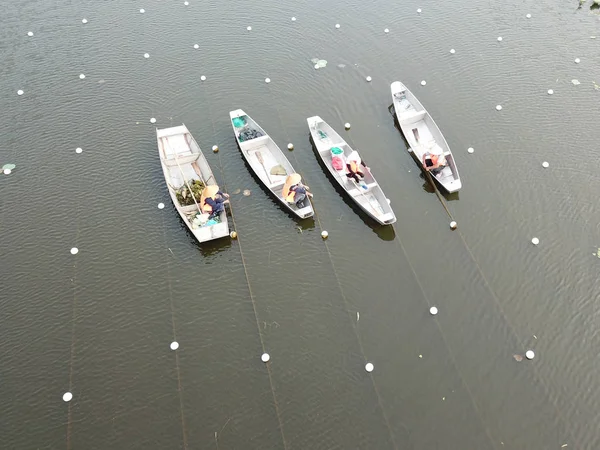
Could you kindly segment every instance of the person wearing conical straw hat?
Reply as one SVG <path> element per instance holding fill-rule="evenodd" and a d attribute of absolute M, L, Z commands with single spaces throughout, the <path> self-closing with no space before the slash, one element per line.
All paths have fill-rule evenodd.
<path fill-rule="evenodd" d="M 296 204 L 296 207 L 301 208 L 303 203 L 307 196 L 312 197 L 312 194 L 308 192 L 309 188 L 308 186 L 302 184 L 300 175 L 296 173 L 288 175 L 283 189 L 282 194 L 286 201 L 291 204 Z"/>
<path fill-rule="evenodd" d="M 218 185 L 210 185 L 205 187 L 203 191 L 202 190 L 201 205 L 202 211 L 210 214 L 209 216 L 209 220 L 214 218 L 218 216 L 224 209 L 224 203 L 228 201 L 229 195 L 225 193 L 221 192 Z"/>

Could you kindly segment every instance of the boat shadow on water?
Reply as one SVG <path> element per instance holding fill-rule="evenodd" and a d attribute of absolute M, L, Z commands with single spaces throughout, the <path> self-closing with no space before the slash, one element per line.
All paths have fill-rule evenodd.
<path fill-rule="evenodd" d="M 282 206 L 281 202 L 273 198 L 270 190 L 265 186 L 246 159 L 243 155 L 239 146 L 236 141 L 236 146 L 239 152 L 238 154 L 246 168 L 258 186 L 266 195 L 266 196 L 271 203 L 277 206 L 277 208 L 284 212 L 298 224 L 302 231 L 310 230 L 315 228 L 315 222 L 313 216 L 306 218 L 300 218 L 294 214 L 288 209 Z M 307 199 L 306 201 L 311 201 Z"/>
<path fill-rule="evenodd" d="M 401 137 L 404 144 L 406 153 L 409 153 L 413 160 L 417 165 L 420 170 L 419 177 L 423 182 L 422 189 L 427 192 L 435 195 L 435 189 L 427 179 L 422 168 L 422 162 L 418 160 L 414 153 L 415 152 L 407 152 L 410 146 L 403 133 L 394 110 L 394 106 L 392 103 L 388 108 L 389 113 L 393 118 L 395 127 L 400 134 Z M 443 196 L 446 201 L 454 201 L 459 200 L 459 192 L 449 193 L 444 189 L 439 189 L 440 194 Z"/>
<path fill-rule="evenodd" d="M 382 225 L 367 215 L 353 202 L 347 198 L 347 194 L 333 177 L 330 172 L 321 159 L 317 148 L 309 132 L 309 141 L 313 151 L 317 157 L 317 160 L 322 170 L 346 205 L 348 205 L 367 226 L 381 239 L 385 241 L 393 241 L 395 238 L 395 231 L 393 225 Z"/>

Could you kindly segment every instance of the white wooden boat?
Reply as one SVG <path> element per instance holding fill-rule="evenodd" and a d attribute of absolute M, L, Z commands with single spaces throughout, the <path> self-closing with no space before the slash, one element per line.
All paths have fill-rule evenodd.
<path fill-rule="evenodd" d="M 184 222 L 199 242 L 203 242 L 224 237 L 229 235 L 227 216 L 225 210 L 219 214 L 218 218 L 207 222 L 208 214 L 201 211 L 203 198 L 189 205 L 182 205 L 177 197 L 177 191 L 181 191 L 187 188 L 186 193 L 190 191 L 196 179 L 200 181 L 211 190 L 218 190 L 213 174 L 200 148 L 185 125 L 156 130 L 159 153 L 163 171 L 172 201 Z M 190 195 L 190 199 L 194 198 Z"/>
<path fill-rule="evenodd" d="M 291 179 L 295 180 L 299 177 L 285 155 L 268 134 L 249 116 L 243 110 L 239 109 L 230 112 L 230 118 L 236 139 L 244 158 L 261 181 L 272 194 L 276 198 L 291 212 L 301 218 L 313 217 L 314 211 L 308 195 L 298 207 L 295 203 L 289 203 L 286 199 L 289 192 L 289 186 L 286 182 L 290 176 L 295 175 Z"/>
<path fill-rule="evenodd" d="M 410 146 L 409 151 L 413 151 L 418 161 L 422 164 L 424 153 L 428 152 L 441 155 L 445 158 L 445 165 L 443 169 L 432 177 L 448 192 L 452 193 L 458 191 L 462 186 L 457 167 L 451 151 L 444 137 L 431 116 L 410 90 L 400 82 L 396 81 L 391 84 L 391 90 L 396 117 L 404 135 Z"/>
<path fill-rule="evenodd" d="M 355 180 L 346 176 L 346 164 L 348 156 L 354 151 L 343 139 L 340 135 L 318 116 L 314 116 L 307 119 L 312 139 L 323 162 L 333 177 L 353 201 L 372 218 L 381 224 L 391 224 L 396 222 L 396 217 L 386 196 L 370 171 L 363 167 L 361 169 L 365 176 L 362 185 L 357 184 Z M 332 148 L 337 148 L 344 151 L 339 155 L 343 163 L 341 170 L 336 170 L 332 163 Z"/>

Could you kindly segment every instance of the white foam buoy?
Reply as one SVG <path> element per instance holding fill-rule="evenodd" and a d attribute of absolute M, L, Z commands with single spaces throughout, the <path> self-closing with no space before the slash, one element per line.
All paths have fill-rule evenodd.
<path fill-rule="evenodd" d="M 17 92 L 17 96 L 18 95 L 20 96 L 24 94 L 24 91 L 22 90 L 18 90 Z"/>
<path fill-rule="evenodd" d="M 266 78 L 265 81 L 265 83 L 270 83 L 271 82 L 270 78 Z"/>
<path fill-rule="evenodd" d="M 579 62 L 580 64 L 580 59 L 578 58 L 577 58 L 573 61 L 578 64 Z"/>
<path fill-rule="evenodd" d="M 438 313 L 438 308 L 434 306 L 433 305 L 430 309 L 430 314 L 433 315 L 437 315 Z"/>
<path fill-rule="evenodd" d="M 294 149 L 294 145 L 291 143 L 289 143 L 287 147 L 289 149 L 287 150 L 292 150 Z"/>
<path fill-rule="evenodd" d="M 82 23 L 85 24 L 88 22 L 87 19 L 83 18 L 85 19 L 82 19 Z"/>
<path fill-rule="evenodd" d="M 384 33 L 389 33 L 389 29 L 387 28 L 385 28 L 384 31 Z"/>
<path fill-rule="evenodd" d="M 195 49 L 199 49 L 199 45 L 198 44 L 194 44 L 193 47 Z"/>
<path fill-rule="evenodd" d="M 184 1 L 184 5 L 187 6 L 189 5 L 189 2 L 188 1 Z"/>
<path fill-rule="evenodd" d="M 351 128 L 351 124 L 349 123 L 345 123 L 344 127 L 345 127 L 346 130 L 349 130 Z"/>
<path fill-rule="evenodd" d="M 500 111 L 501 109 L 502 111 L 502 106 L 501 105 L 497 105 L 496 108 L 496 110 Z"/>
<path fill-rule="evenodd" d="M 151 56 L 147 53 L 145 53 L 144 56 L 144 58 L 148 58 Z"/>
<path fill-rule="evenodd" d="M 550 89 L 547 91 L 548 95 L 551 95 L 555 92 L 551 89 Z"/>
<path fill-rule="evenodd" d="M 83 74 L 81 74 L 80 73 L 79 78 L 83 80 L 84 78 L 85 80 L 85 75 Z"/>
<path fill-rule="evenodd" d="M 291 19 L 292 21 L 296 21 L 296 17 L 292 17 Z"/>
<path fill-rule="evenodd" d="M 177 341 L 173 341 L 170 345 L 171 350 L 177 350 L 179 347 L 179 343 Z"/>
<path fill-rule="evenodd" d="M 422 80 L 420 84 L 423 86 L 425 86 L 427 84 L 425 80 Z"/>
<path fill-rule="evenodd" d="M 455 49 L 451 48 L 453 49 L 450 49 L 450 53 L 453 54 L 455 54 Z"/>
<path fill-rule="evenodd" d="M 144 9 L 140 9 L 139 12 L 143 14 L 144 12 L 145 14 L 145 10 Z"/>
<path fill-rule="evenodd" d="M 4 169 L 3 172 L 6 176 L 7 175 L 11 174 L 12 170 L 10 169 Z"/>
<path fill-rule="evenodd" d="M 156 118 L 152 117 L 151 119 L 150 117 L 150 123 L 154 124 L 155 122 L 156 124 Z"/>
<path fill-rule="evenodd" d="M 365 370 L 369 373 L 371 373 L 374 369 L 374 365 L 371 363 L 367 363 L 365 366 Z"/>
<path fill-rule="evenodd" d="M 457 222 L 455 221 L 451 221 L 450 224 L 449 223 L 451 229 L 453 230 L 457 228 Z"/>
<path fill-rule="evenodd" d="M 160 202 L 162 203 L 158 203 L 157 207 L 159 208 L 157 209 L 164 209 L 165 206 L 164 203 Z"/>
<path fill-rule="evenodd" d="M 371 76 L 367 76 L 366 79 L 367 82 L 371 82 L 372 80 Z"/>
<path fill-rule="evenodd" d="M 336 24 L 335 27 L 337 29 L 339 29 L 340 28 L 340 24 Z"/>
<path fill-rule="evenodd" d="M 542 162 L 542 167 L 547 168 L 549 167 L 549 163 L 547 161 L 543 161 L 545 162 Z"/>
<path fill-rule="evenodd" d="M 64 402 L 68 402 L 72 400 L 73 396 L 71 392 L 68 392 L 64 393 L 62 398 Z"/>
<path fill-rule="evenodd" d="M 206 80 L 206 76 L 202 75 L 200 78 L 201 81 L 205 81 Z"/>
<path fill-rule="evenodd" d="M 324 230 L 323 232 L 322 230 L 321 236 L 323 239 L 327 239 L 328 235 L 328 232 Z"/>
<path fill-rule="evenodd" d="M 217 145 L 213 145 L 212 147 L 212 151 L 215 153 L 217 153 L 219 151 L 219 147 Z"/>
<path fill-rule="evenodd" d="M 496 39 L 500 42 L 504 39 L 501 37 L 499 37 Z"/>
<path fill-rule="evenodd" d="M 270 359 L 270 355 L 267 353 L 263 353 L 261 356 L 261 358 L 262 362 L 267 363 Z"/>
<path fill-rule="evenodd" d="M 532 238 L 531 242 L 533 243 L 531 244 L 538 245 L 540 241 L 539 240 L 537 237 L 533 237 L 535 238 Z"/>
<path fill-rule="evenodd" d="M 532 17 L 531 14 L 526 14 L 526 18 L 528 18 L 528 19 Z"/>
<path fill-rule="evenodd" d="M 525 355 L 528 360 L 530 360 L 534 359 L 535 355 L 534 351 L 530 350 L 529 350 L 527 351 L 526 351 Z"/>
<path fill-rule="evenodd" d="M 474 153 L 474 149 L 471 147 L 470 146 L 467 150 L 469 154 L 470 152 L 470 154 Z"/>
<path fill-rule="evenodd" d="M 71 247 L 70 253 L 73 255 L 77 254 L 79 250 L 78 249 L 77 247 L 73 247 L 72 249 Z"/>
<path fill-rule="evenodd" d="M 76 151 L 75 149 L 76 153 L 80 154 L 78 153 L 82 153 L 83 149 L 82 151 L 82 148 L 78 147 L 77 149 L 76 147 Z"/>
<path fill-rule="evenodd" d="M 421 13 L 423 11 L 420 9 L 421 8 L 417 9 L 417 13 Z"/>
<path fill-rule="evenodd" d="M 249 25 L 247 28 L 247 31 L 251 31 L 252 29 L 251 25 L 250 27 Z"/>
<path fill-rule="evenodd" d="M 34 36 L 34 33 L 30 31 L 26 34 L 30 37 Z"/>

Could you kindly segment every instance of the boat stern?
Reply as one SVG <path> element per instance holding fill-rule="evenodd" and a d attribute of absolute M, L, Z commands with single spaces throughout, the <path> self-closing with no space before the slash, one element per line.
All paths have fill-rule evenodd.
<path fill-rule="evenodd" d="M 458 192 L 461 188 L 462 184 L 460 179 L 456 179 L 451 181 L 443 184 L 444 188 L 450 193 Z"/>

